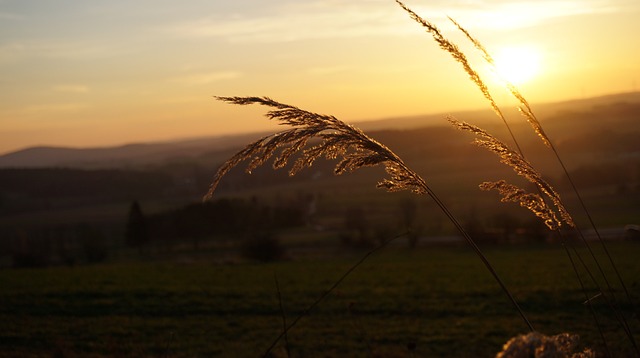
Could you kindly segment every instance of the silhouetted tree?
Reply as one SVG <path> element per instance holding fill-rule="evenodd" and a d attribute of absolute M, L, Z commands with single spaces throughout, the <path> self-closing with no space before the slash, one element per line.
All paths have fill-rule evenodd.
<path fill-rule="evenodd" d="M 126 245 L 137 248 L 141 254 L 144 246 L 148 243 L 149 239 L 148 229 L 146 219 L 138 202 L 134 201 L 131 206 L 129 212 L 128 220 L 126 224 Z"/>

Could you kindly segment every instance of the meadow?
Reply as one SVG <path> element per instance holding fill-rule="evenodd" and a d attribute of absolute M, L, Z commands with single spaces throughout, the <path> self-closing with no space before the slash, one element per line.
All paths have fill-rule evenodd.
<path fill-rule="evenodd" d="M 339 159 L 333 171 L 337 175 L 376 165 L 385 169 L 387 176 L 376 185 L 390 192 L 406 191 L 430 197 L 475 253 L 522 319 L 531 333 L 525 337 L 509 341 L 497 357 L 535 356 L 572 357 L 595 357 L 596 350 L 607 356 L 640 354 L 633 329 L 629 325 L 627 316 L 636 316 L 634 306 L 635 299 L 625 284 L 618 266 L 609 252 L 584 200 L 556 146 L 547 134 L 525 98 L 509 79 L 502 77 L 501 84 L 518 103 L 518 109 L 530 125 L 533 132 L 555 158 L 574 193 L 613 270 L 607 273 L 586 241 L 586 235 L 581 231 L 562 198 L 542 173 L 526 157 L 510 125 L 488 86 L 458 46 L 447 39 L 434 24 L 421 17 L 399 0 L 395 1 L 428 33 L 442 50 L 452 56 L 483 95 L 497 116 L 504 124 L 514 145 L 507 144 L 487 130 L 449 115 L 445 118 L 454 128 L 474 136 L 474 144 L 498 156 L 498 161 L 512 169 L 515 174 L 528 182 L 528 187 L 515 185 L 503 179 L 482 183 L 479 187 L 485 191 L 496 190 L 501 196 L 500 201 L 517 203 L 540 219 L 561 241 L 587 307 L 602 340 L 603 347 L 589 347 L 573 356 L 575 336 L 567 332 L 579 332 L 565 324 L 563 333 L 550 339 L 538 332 L 521 306 L 528 305 L 529 297 L 517 298 L 518 288 L 510 288 L 497 272 L 494 258 L 490 258 L 476 243 L 475 224 L 472 219 L 463 224 L 425 179 L 412 169 L 392 150 L 363 132 L 331 115 L 315 113 L 265 97 L 233 97 L 215 96 L 218 100 L 238 106 L 255 105 L 269 108 L 265 116 L 289 128 L 261 138 L 248 144 L 218 168 L 205 199 L 210 201 L 222 180 L 233 168 L 246 161 L 246 173 L 272 160 L 273 169 L 285 168 L 292 161 L 288 175 L 293 176 L 306 167 L 312 167 L 318 158 Z M 595 300 L 603 300 L 624 332 L 634 351 L 617 351 L 617 345 L 608 335 L 610 317 L 598 318 Z M 453 19 L 449 18 L 493 70 L 500 70 L 492 56 L 477 39 Z M 599 282 L 572 244 L 565 246 L 571 237 L 581 237 L 604 283 Z M 624 290 L 629 311 L 625 312 L 608 277 L 616 276 Z M 285 314 L 282 310 L 286 356 L 291 356 L 289 343 L 286 335 L 293 324 L 287 324 Z M 588 274 L 587 286 L 593 283 L 596 294 L 590 294 L 579 269 L 584 269 Z M 411 341 L 406 348 L 413 354 L 417 344 Z M 481 320 L 497 321 L 485 313 Z M 453 355 L 457 352 L 440 351 L 438 355 Z M 477 330 L 467 328 L 463 331 L 469 336 Z M 372 347 L 367 341 L 368 354 L 374 355 Z M 312 147 L 307 146 L 312 139 L 319 140 Z M 576 313 L 572 312 L 571 321 L 578 320 Z M 490 328 L 483 327 L 482 333 L 491 332 Z M 603 283 L 608 289 L 608 294 L 602 290 Z M 273 345 L 267 349 L 267 355 L 272 352 Z M 628 186 L 624 184 L 620 188 L 624 191 Z M 482 355 L 474 351 L 470 355 Z M 507 223 L 504 233 L 509 232 Z M 392 355 L 385 352 L 381 356 Z"/>
<path fill-rule="evenodd" d="M 180 165 L 161 176 L 115 172 L 53 171 L 62 188 L 25 183 L 24 178 L 42 177 L 38 171 L 13 170 L 12 189 L 0 196 L 7 217 L 0 221 L 0 234 L 7 237 L 1 248 L 0 265 L 16 269 L 0 271 L 0 356 L 100 356 L 159 357 L 230 356 L 333 357 L 494 356 L 510 338 L 530 332 L 578 334 L 581 338 L 578 352 L 585 348 L 613 357 L 638 356 L 639 321 L 636 304 L 640 292 L 639 241 L 622 240 L 623 226 L 636 221 L 638 192 L 636 126 L 616 133 L 589 127 L 589 136 L 572 134 L 568 139 L 579 150 L 568 157 L 572 164 L 565 165 L 556 148 L 567 149 L 556 136 L 548 137 L 526 100 L 511 83 L 504 83 L 533 131 L 529 132 L 552 159 L 534 167 L 524 155 L 518 138 L 482 79 L 456 45 L 448 41 L 435 26 L 395 0 L 469 76 L 506 127 L 514 148 L 481 127 L 446 116 L 452 130 L 461 130 L 460 142 L 474 136 L 474 143 L 488 152 L 463 162 L 470 152 L 451 145 L 448 135 L 441 141 L 418 148 L 405 132 L 385 132 L 391 138 L 413 143 L 397 153 L 364 132 L 330 115 L 315 113 L 265 97 L 215 97 L 233 105 L 258 105 L 270 108 L 265 116 L 289 128 L 250 143 L 218 167 L 204 200 L 213 201 L 148 216 L 141 209 L 135 196 L 145 192 L 135 185 L 150 180 L 156 184 L 146 195 L 199 196 L 206 172 Z M 326 173 L 340 174 L 377 166 L 378 188 L 422 195 L 448 220 L 436 219 L 423 203 L 392 194 L 383 199 L 360 187 L 364 176 L 328 179 Z M 106 174 L 117 183 L 118 200 L 132 201 L 125 228 L 110 193 L 83 186 L 77 188 L 63 178 L 101 178 Z M 496 210 L 497 199 L 468 194 L 479 182 L 470 173 L 482 177 L 481 189 L 498 191 L 503 201 L 517 203 L 542 220 L 533 224 L 508 208 Z M 284 182 L 287 173 L 267 179 L 257 168 L 268 162 L 275 170 L 287 167 L 290 177 L 306 168 L 302 181 Z M 638 107 L 615 104 L 608 108 L 606 118 L 620 116 L 636 124 Z M 370 248 L 389 239 L 399 227 L 406 228 L 408 245 L 394 244 L 378 252 Z M 101 225 L 64 226 L 62 222 L 80 212 Z M 489 65 L 496 64 L 480 43 L 451 19 Z M 437 237 L 441 245 L 413 245 L 420 236 Z M 435 156 L 430 165 L 410 166 L 403 161 Z M 213 202 L 219 194 L 242 197 L 240 201 Z M 543 354 L 554 355 L 560 347 L 537 344 Z M 574 192 L 576 198 L 562 199 L 554 187 Z M 246 161 L 252 181 L 235 167 Z M 253 254 L 270 245 L 273 253 L 262 258 Z M 283 256 L 277 245 L 298 245 Z M 63 197 L 40 197 L 34 187 Z M 593 252 L 584 245 L 595 236 L 594 247 L 605 252 Z M 257 191 L 268 200 L 250 194 L 255 183 L 261 184 Z M 81 206 L 107 205 L 94 213 Z M 600 236 L 595 222 L 611 230 Z M 182 180 L 186 168 L 197 180 Z M 487 162 L 507 165 L 498 171 Z M 521 180 L 520 188 L 504 181 Z M 576 210 L 587 214 L 574 220 Z M 540 235 L 541 224 L 551 230 Z M 549 176 L 549 163 L 556 167 Z"/>
<path fill-rule="evenodd" d="M 150 260 L 146 262 L 115 262 L 82 267 L 60 267 L 0 271 L 0 356 L 41 357 L 45 356 L 200 357 L 222 356 L 253 357 L 261 355 L 282 331 L 283 318 L 290 322 L 332 285 L 364 252 L 336 250 L 323 257 L 309 257 L 264 264 L 241 261 L 213 264 L 211 260 Z M 472 251 L 467 246 L 420 246 L 413 250 L 398 246 L 388 247 L 372 255 L 322 302 L 296 325 L 272 352 L 276 356 L 286 356 L 286 347 L 291 357 L 361 357 L 494 356 L 512 336 L 527 333 L 528 329 Z M 580 345 L 602 350 L 602 342 L 584 301 L 584 297 L 560 243 L 485 247 L 485 253 L 506 282 L 537 330 L 549 335 L 568 331 L 581 335 Z M 640 242 L 620 241 L 608 246 L 636 300 L 640 294 Z M 607 307 L 594 292 L 593 304 L 597 311 L 611 350 L 615 356 L 633 356 L 632 347 Z M 621 310 L 627 317 L 635 333 L 640 327 L 636 310 L 621 299 Z"/>

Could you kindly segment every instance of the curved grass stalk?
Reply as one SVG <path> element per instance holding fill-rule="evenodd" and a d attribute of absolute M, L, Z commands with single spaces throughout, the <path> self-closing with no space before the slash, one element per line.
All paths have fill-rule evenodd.
<path fill-rule="evenodd" d="M 409 190 L 417 194 L 428 194 L 461 234 L 476 253 L 514 306 L 530 330 L 534 330 L 532 325 L 506 286 L 481 250 L 444 203 L 419 175 L 412 170 L 392 151 L 384 145 L 371 138 L 355 127 L 345 123 L 332 116 L 319 114 L 303 110 L 297 107 L 277 102 L 267 97 L 215 97 L 230 104 L 245 105 L 256 104 L 273 108 L 265 116 L 293 128 L 266 136 L 248 145 L 223 164 L 216 172 L 209 190 L 204 199 L 210 199 L 225 174 L 234 167 L 246 160 L 250 161 L 246 170 L 248 172 L 265 163 L 281 149 L 273 164 L 274 169 L 284 168 L 295 153 L 300 153 L 288 174 L 294 175 L 303 168 L 312 166 L 315 160 L 322 157 L 329 159 L 340 159 L 334 170 L 335 175 L 369 166 L 383 165 L 389 177 L 379 182 L 376 186 L 392 191 Z M 305 148 L 311 138 L 320 139 L 320 143 L 309 148 Z"/>
<path fill-rule="evenodd" d="M 427 30 L 427 32 L 431 34 L 433 38 L 439 46 L 442 49 L 451 55 L 455 61 L 459 63 L 467 74 L 472 82 L 476 85 L 490 105 L 496 115 L 502 120 L 510 135 L 518 151 L 522 154 L 522 150 L 511 128 L 504 115 L 491 94 L 488 88 L 477 71 L 473 69 L 465 54 L 459 49 L 457 45 L 453 43 L 443 36 L 439 29 L 435 25 L 421 17 L 399 0 L 395 0 L 397 4 L 401 6 L 410 16 L 414 20 Z"/>
<path fill-rule="evenodd" d="M 485 60 L 490 66 L 494 73 L 496 73 L 504 86 L 508 89 L 512 96 L 518 100 L 520 104 L 518 108 L 521 114 L 525 117 L 532 127 L 535 133 L 538 135 L 545 145 L 551 148 L 552 144 L 532 110 L 528 102 L 516 86 L 499 73 L 496 69 L 496 65 L 493 58 L 483 45 L 455 20 L 449 17 L 449 20 L 460 30 L 482 55 Z"/>
<path fill-rule="evenodd" d="M 563 246 L 571 264 L 573 270 L 577 277 L 584 295 L 588 300 L 588 295 L 571 254 L 566 248 L 565 241 L 559 230 L 563 223 L 575 229 L 575 225 L 570 215 L 563 205 L 559 195 L 535 170 L 528 161 L 482 129 L 449 117 L 448 119 L 457 129 L 469 131 L 483 138 L 482 140 L 476 139 L 475 144 L 490 150 L 499 156 L 501 162 L 509 166 L 519 175 L 524 177 L 536 186 L 540 194 L 528 193 L 521 189 L 502 180 L 495 182 L 486 182 L 480 185 L 481 190 L 497 190 L 503 197 L 501 202 L 515 202 L 528 209 L 543 220 L 547 227 L 561 237 Z M 617 306 L 607 298 L 600 286 L 577 250 L 573 248 L 574 253 L 596 287 L 616 316 L 626 334 L 637 352 L 638 348 L 628 323 Z M 606 349 L 608 352 L 608 345 L 604 336 L 601 325 L 589 301 L 587 302 Z M 548 205 L 546 200 L 550 200 L 555 205 L 557 213 Z"/>
<path fill-rule="evenodd" d="M 498 189 L 503 195 L 502 201 L 513 201 L 530 210 L 537 216 L 541 217 L 549 228 L 555 230 L 560 226 L 542 195 L 546 194 L 558 208 L 564 221 L 576 230 L 588 250 L 607 286 L 617 306 L 617 301 L 612 287 L 590 245 L 586 240 L 581 230 L 573 224 L 568 213 L 563 207 L 559 198 L 554 195 L 549 196 L 544 187 L 533 181 L 536 185 L 540 195 L 526 193 L 521 189 L 501 181 L 493 183 L 485 183 L 480 186 L 483 190 Z M 557 150 L 545 132 L 527 101 L 515 85 L 502 76 L 498 76 L 511 95 L 517 99 L 520 104 L 518 108 L 520 113 L 524 116 L 544 144 L 551 149 L 562 168 L 588 219 L 617 277 L 624 290 L 628 300 L 632 303 L 632 299 L 615 263 L 606 246 L 584 201 Z M 472 68 L 464 54 L 459 50 L 457 46 L 446 39 L 434 25 L 422 18 L 398 0 L 395 0 L 410 16 L 427 30 L 442 49 L 452 55 L 454 59 L 462 65 L 465 71 L 487 99 L 495 113 L 504 123 L 520 155 L 524 160 L 524 154 L 508 123 L 478 73 Z M 482 44 L 457 22 L 449 16 L 450 21 L 469 39 L 497 75 L 495 62 L 493 58 Z M 636 351 L 640 353 L 625 318 L 607 299 L 608 304 L 612 307 L 625 331 L 633 344 Z M 491 141 L 482 140 L 475 143 L 501 155 L 499 151 Z M 517 167 L 505 161 L 503 156 L 502 162 L 511 166 L 521 175 Z M 588 269 L 576 250 L 580 262 Z M 571 257 L 569 257 L 575 272 L 578 274 Z M 595 278 L 591 277 L 596 285 Z"/>
<path fill-rule="evenodd" d="M 552 152 L 562 169 L 565 176 L 568 180 L 573 191 L 578 201 L 598 239 L 608 260 L 624 291 L 629 302 L 632 302 L 631 296 L 627 287 L 599 231 L 595 222 L 569 172 L 557 149 L 547 135 L 528 102 L 516 86 L 512 83 L 502 76 L 498 76 L 504 87 L 506 87 L 512 96 L 517 99 L 520 104 L 518 108 L 519 111 L 531 125 L 534 131 L 542 141 Z M 449 20 L 460 30 L 482 55 L 482 56 L 496 74 L 497 73 L 495 61 L 483 45 L 464 28 L 453 19 L 449 17 Z M 607 278 L 589 243 L 585 239 L 583 234 L 579 228 L 576 228 L 582 240 L 597 266 L 599 271 L 612 295 L 614 291 Z"/>
<path fill-rule="evenodd" d="M 562 203 L 560 196 L 551 185 L 544 180 L 539 172 L 521 155 L 481 128 L 458 120 L 450 116 L 446 119 L 457 129 L 470 132 L 481 138 L 474 141 L 475 144 L 488 150 L 499 156 L 501 162 L 509 166 L 519 175 L 523 177 L 536 186 L 540 192 L 546 196 L 555 205 L 558 215 L 552 210 L 540 196 L 536 194 L 526 193 L 521 189 L 501 181 L 493 183 L 483 183 L 480 187 L 484 190 L 496 189 L 505 196 L 501 201 L 515 201 L 532 211 L 544 220 L 549 229 L 556 230 L 564 223 L 571 227 L 575 227 L 573 219 Z"/>
<path fill-rule="evenodd" d="M 277 102 L 267 97 L 215 97 L 229 103 L 240 105 L 258 104 L 276 109 L 267 112 L 266 116 L 271 119 L 280 121 L 282 125 L 289 125 L 291 129 L 266 136 L 250 144 L 227 161 L 217 170 L 205 199 L 210 199 L 223 176 L 234 167 L 246 160 L 251 160 L 246 170 L 248 174 L 254 169 L 272 158 L 278 149 L 284 147 L 274 161 L 273 168 L 278 169 L 285 167 L 294 154 L 301 152 L 301 156 L 296 159 L 288 174 L 292 176 L 305 167 L 311 167 L 317 158 L 340 159 L 333 172 L 338 175 L 364 167 L 382 165 L 390 177 L 379 182 L 377 186 L 392 191 L 409 190 L 417 194 L 424 194 L 428 192 L 428 186 L 418 174 L 409 169 L 401 159 L 387 147 L 364 134 L 361 130 L 343 122 L 332 116 L 313 113 L 288 105 Z M 305 149 L 308 141 L 313 138 L 321 139 L 321 143 Z"/>
<path fill-rule="evenodd" d="M 285 338 L 286 340 L 289 331 L 298 324 L 300 320 L 310 314 L 312 310 L 328 297 L 330 293 L 334 291 L 348 276 L 360 266 L 372 255 L 385 247 L 393 241 L 407 234 L 406 232 L 395 236 L 383 242 L 367 252 L 335 281 L 330 288 L 325 291 L 315 300 L 300 314 L 289 324 L 285 324 L 282 331 L 279 336 L 274 339 L 263 355 L 266 358 L 281 339 Z"/>
<path fill-rule="evenodd" d="M 205 199 L 211 198 L 222 177 L 231 169 L 245 160 L 250 160 L 247 173 L 263 164 L 280 151 L 273 164 L 274 169 L 285 167 L 294 154 L 301 153 L 300 157 L 296 159 L 288 174 L 293 175 L 305 167 L 311 166 L 317 158 L 340 159 L 334 170 L 338 174 L 368 166 L 383 165 L 389 176 L 378 183 L 378 187 L 385 188 L 390 191 L 410 190 L 415 193 L 429 195 L 456 227 L 482 260 L 532 331 L 533 327 L 483 254 L 455 217 L 421 177 L 407 167 L 401 159 L 385 146 L 367 136 L 361 131 L 331 116 L 316 114 L 263 97 L 217 97 L 217 99 L 238 105 L 259 104 L 274 108 L 266 116 L 294 128 L 264 137 L 253 142 L 222 165 L 217 172 Z M 441 48 L 452 55 L 455 60 L 461 64 L 472 81 L 481 91 L 498 117 L 504 122 L 517 148 L 517 152 L 479 128 L 453 119 L 448 119 L 458 128 L 472 132 L 483 139 L 476 139 L 476 144 L 489 150 L 500 156 L 500 161 L 512 167 L 517 173 L 536 185 L 540 194 L 531 194 L 503 181 L 481 184 L 485 190 L 496 189 L 503 195 L 502 201 L 513 201 L 530 210 L 542 219 L 549 228 L 555 231 L 562 225 L 575 226 L 571 217 L 564 207 L 558 194 L 535 170 L 525 159 L 521 149 L 506 119 L 479 75 L 456 45 L 447 40 L 435 26 L 417 15 L 399 0 L 394 0 L 416 21 L 426 28 Z M 628 296 L 628 291 L 582 199 L 557 151 L 545 133 L 527 101 L 514 85 L 504 79 L 504 85 L 520 103 L 519 109 L 545 144 L 552 149 L 566 174 Z M 372 252 L 369 252 L 365 257 L 342 276 L 329 291 L 313 304 L 290 325 L 285 327 L 283 335 L 335 288 Z M 493 59 L 483 46 L 454 20 L 449 18 L 483 55 L 487 62 L 495 67 Z M 585 242 L 613 296 L 613 291 L 597 259 L 580 231 L 576 228 Z M 320 144 L 306 148 L 311 138 L 320 139 Z M 570 254 L 569 254 L 574 270 L 580 279 Z M 550 200 L 556 209 L 547 204 L 546 200 Z M 576 252 L 584 268 L 588 268 Z M 277 343 L 282 336 L 277 339 L 269 350 Z M 634 344 L 633 335 L 628 331 Z"/>
<path fill-rule="evenodd" d="M 625 293 L 627 299 L 633 306 L 633 300 L 619 270 L 604 241 L 590 212 L 565 164 L 556 148 L 547 135 L 528 102 L 516 86 L 503 76 L 498 76 L 503 85 L 520 104 L 518 108 L 519 111 L 531 125 L 534 131 L 542 141 L 552 152 L 562 169 L 590 225 L 594 231 L 599 242 L 619 282 Z M 616 307 L 617 301 L 614 290 L 591 246 L 580 228 L 574 227 L 584 245 L 587 249 L 598 270 L 606 285 Z M 465 29 L 453 19 L 449 17 L 449 20 L 460 30 L 482 55 L 493 71 L 497 74 L 495 61 L 483 45 Z M 625 317 L 614 306 L 614 311 L 619 318 L 622 325 L 638 353 L 640 352 Z M 576 252 L 581 263 L 588 269 L 579 254 Z M 607 298 L 607 302 L 613 307 L 610 301 Z"/>

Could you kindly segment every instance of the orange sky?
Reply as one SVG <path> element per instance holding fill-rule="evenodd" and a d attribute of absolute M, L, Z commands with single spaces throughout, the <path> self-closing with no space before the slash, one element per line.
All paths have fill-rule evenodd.
<path fill-rule="evenodd" d="M 293 0 L 183 1 L 138 0 L 46 1 L 0 0 L 0 153 L 37 145 L 86 147 L 241 132 L 269 128 L 263 109 L 231 106 L 213 101 L 212 95 L 263 95 L 313 111 L 332 114 L 350 123 L 361 120 L 479 108 L 487 105 L 463 72 L 393 0 Z M 465 51 L 474 52 L 445 17 L 452 16 L 494 52 L 521 45 L 534 50 L 539 58 L 538 74 L 520 87 L 531 103 L 546 102 L 637 90 L 640 73 L 640 4 L 637 0 L 501 1 L 406 0 L 407 5 L 432 22 Z"/>

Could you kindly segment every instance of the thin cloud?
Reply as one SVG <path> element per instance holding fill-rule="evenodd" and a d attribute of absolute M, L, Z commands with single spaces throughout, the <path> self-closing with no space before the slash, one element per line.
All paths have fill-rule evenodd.
<path fill-rule="evenodd" d="M 394 36 L 411 34 L 412 27 L 407 25 L 406 16 L 401 11 L 393 12 L 394 6 L 387 1 L 372 0 L 351 4 L 335 0 L 326 0 L 307 3 L 297 3 L 281 6 L 274 14 L 258 16 L 243 15 L 206 17 L 174 25 L 168 31 L 180 37 L 216 37 L 228 42 L 257 42 L 270 43 L 322 39 L 343 38 L 379 35 L 390 35 Z M 416 12 L 432 20 L 443 20 L 447 15 L 453 16 L 468 27 L 501 30 L 534 26 L 554 18 L 574 16 L 587 14 L 616 12 L 620 10 L 606 1 L 593 0 L 573 1 L 469 1 L 452 3 L 447 1 L 432 2 L 427 5 L 410 4 Z"/>
<path fill-rule="evenodd" d="M 621 10 L 606 1 L 543 1 L 493 2 L 483 1 L 485 2 L 475 2 L 473 6 L 451 6 L 443 10 L 469 28 L 479 28 L 497 30 L 506 30 L 536 26 L 553 19 L 592 14 L 614 13 Z"/>
<path fill-rule="evenodd" d="M 8 43 L 0 46 L 0 56 L 3 62 L 18 61 L 24 58 L 40 57 L 49 58 L 76 59 L 88 59 L 101 58 L 107 55 L 112 55 L 117 52 L 115 48 L 107 45 L 99 45 L 86 42 L 52 41 L 38 40 L 36 41 L 28 41 Z"/>
<path fill-rule="evenodd" d="M 338 2 L 326 1 L 303 4 L 292 4 L 281 8 L 275 15 L 258 17 L 236 16 L 224 18 L 216 17 L 210 17 L 202 18 L 172 26 L 169 31 L 178 36 L 191 37 L 217 37 L 229 42 L 264 42 L 268 43 L 296 41 L 311 39 L 323 39 L 366 36 L 394 33 L 407 30 L 405 26 L 397 26 L 400 19 L 389 15 L 390 7 L 384 6 L 338 5 Z"/>
<path fill-rule="evenodd" d="M 224 71 L 220 72 L 207 72 L 203 73 L 191 74 L 171 79 L 172 81 L 177 82 L 188 85 L 203 85 L 224 80 L 235 79 L 240 77 L 243 75 L 239 72 L 229 71 Z"/>
<path fill-rule="evenodd" d="M 27 106 L 20 110 L 19 111 L 24 114 L 39 114 L 44 113 L 49 114 L 54 112 L 57 113 L 71 113 L 80 111 L 88 109 L 90 105 L 83 103 L 57 103 L 55 104 L 47 104 L 35 105 Z"/>
<path fill-rule="evenodd" d="M 330 75 L 349 72 L 349 71 L 353 70 L 353 68 L 349 66 L 330 66 L 326 67 L 318 67 L 310 68 L 307 72 L 311 75 L 321 76 Z"/>
<path fill-rule="evenodd" d="M 14 62 L 18 61 L 21 58 L 25 51 L 25 45 L 21 43 L 14 42 L 10 43 L 0 44 L 0 64 Z"/>
<path fill-rule="evenodd" d="M 61 84 L 63 85 L 59 85 L 53 86 L 53 88 L 52 89 L 57 92 L 78 93 L 78 94 L 85 93 L 89 92 L 89 87 L 85 85 L 77 84 Z"/>
<path fill-rule="evenodd" d="M 0 19 L 5 20 L 19 20 L 24 18 L 23 16 L 18 14 L 6 12 L 1 12 L 0 10 Z"/>

